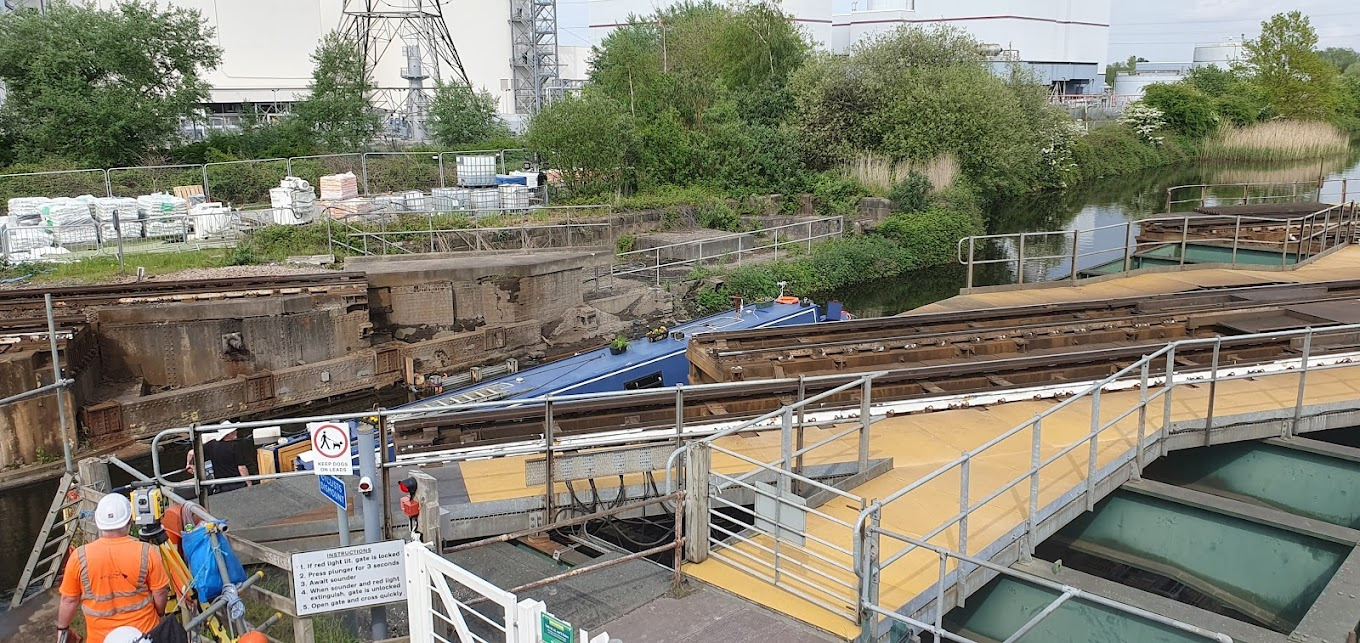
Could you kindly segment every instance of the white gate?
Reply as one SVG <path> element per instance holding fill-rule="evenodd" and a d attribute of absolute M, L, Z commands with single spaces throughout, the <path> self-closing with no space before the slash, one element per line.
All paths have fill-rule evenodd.
<path fill-rule="evenodd" d="M 562 639 L 544 638 L 544 619 L 554 621 L 543 602 L 531 599 L 517 600 L 516 596 L 439 556 L 422 543 L 410 542 L 404 547 L 408 589 L 407 599 L 411 641 L 437 641 L 441 643 L 562 643 Z M 606 633 L 593 637 L 581 630 L 579 643 L 607 643 L 610 639 Z"/>

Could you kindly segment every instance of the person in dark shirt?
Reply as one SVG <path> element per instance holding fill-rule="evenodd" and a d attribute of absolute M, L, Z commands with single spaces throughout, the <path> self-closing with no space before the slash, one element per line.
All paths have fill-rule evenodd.
<path fill-rule="evenodd" d="M 235 428 L 227 428 L 217 433 L 216 438 L 203 444 L 204 456 L 207 464 L 201 478 L 207 480 L 250 475 L 249 471 L 242 461 L 236 440 L 237 432 Z M 235 490 L 249 486 L 250 482 L 233 482 L 219 485 L 211 485 L 208 489 L 209 495 Z M 194 473 L 194 451 L 190 450 L 187 455 L 186 471 Z"/>

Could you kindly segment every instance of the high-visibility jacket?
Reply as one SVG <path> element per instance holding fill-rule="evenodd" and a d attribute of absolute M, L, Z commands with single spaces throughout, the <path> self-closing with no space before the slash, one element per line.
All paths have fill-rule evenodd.
<path fill-rule="evenodd" d="M 89 643 L 102 643 L 109 632 L 120 626 L 130 625 L 145 633 L 157 625 L 159 619 L 151 592 L 168 587 L 168 580 L 161 558 L 151 545 L 125 536 L 117 538 L 101 538 L 77 549 L 67 562 L 60 588 L 60 595 L 80 598 Z"/>

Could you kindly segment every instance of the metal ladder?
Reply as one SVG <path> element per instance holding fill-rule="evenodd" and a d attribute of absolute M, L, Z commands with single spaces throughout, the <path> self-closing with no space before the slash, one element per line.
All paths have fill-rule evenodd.
<path fill-rule="evenodd" d="M 77 487 L 75 476 L 67 472 L 62 478 L 35 544 L 10 602 L 10 609 L 16 608 L 26 600 L 29 587 L 34 582 L 41 581 L 42 586 L 35 596 L 51 588 L 60 572 L 72 537 L 76 530 L 74 522 L 80 518 L 78 512 L 68 518 L 63 517 L 66 510 L 80 504 L 80 499 L 69 500 L 69 493 Z"/>

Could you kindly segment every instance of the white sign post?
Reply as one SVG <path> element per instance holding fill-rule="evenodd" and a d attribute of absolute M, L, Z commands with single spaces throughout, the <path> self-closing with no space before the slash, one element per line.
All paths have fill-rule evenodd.
<path fill-rule="evenodd" d="M 300 616 L 402 601 L 406 599 L 407 590 L 403 541 L 395 540 L 331 549 L 292 554 L 292 568 L 296 614 Z"/>
<path fill-rule="evenodd" d="M 353 461 L 351 453 L 350 433 L 347 427 L 334 423 L 322 423 L 310 428 L 312 450 L 314 455 L 313 470 L 316 475 L 325 475 L 348 476 L 353 475 Z"/>

